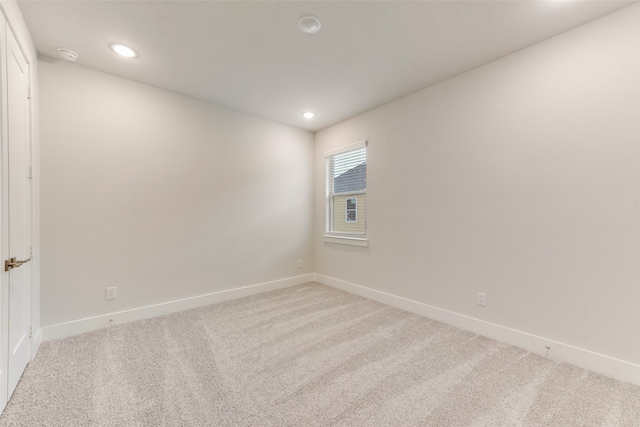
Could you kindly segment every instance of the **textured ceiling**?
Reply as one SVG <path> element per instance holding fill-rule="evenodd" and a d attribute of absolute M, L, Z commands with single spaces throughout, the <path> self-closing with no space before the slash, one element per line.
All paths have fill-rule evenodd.
<path fill-rule="evenodd" d="M 58 58 L 57 47 L 75 50 L 80 56 L 78 64 L 311 131 L 316 131 L 561 33 L 632 3 L 613 1 L 418 1 L 408 2 L 374 1 L 38 1 L 24 0 L 19 3 L 39 54 Z M 298 17 L 309 13 L 317 15 L 322 20 L 322 29 L 315 35 L 304 34 L 297 29 Z M 107 46 L 114 41 L 136 48 L 141 57 L 131 60 L 118 57 Z M 313 120 L 304 119 L 300 114 L 307 110 L 317 113 Z"/>

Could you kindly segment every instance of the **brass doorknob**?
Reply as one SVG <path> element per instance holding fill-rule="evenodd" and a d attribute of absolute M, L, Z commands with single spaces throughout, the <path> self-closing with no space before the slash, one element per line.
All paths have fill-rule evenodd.
<path fill-rule="evenodd" d="M 16 257 L 13 257 L 8 260 L 5 261 L 5 271 L 8 271 L 12 269 L 20 266 L 30 261 L 31 257 L 27 259 L 23 260 L 17 260 Z"/>

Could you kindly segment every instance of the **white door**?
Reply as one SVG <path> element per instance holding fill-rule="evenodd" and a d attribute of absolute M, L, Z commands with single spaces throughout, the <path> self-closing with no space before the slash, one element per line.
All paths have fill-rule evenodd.
<path fill-rule="evenodd" d="M 4 278 L 8 286 L 7 302 L 2 305 L 8 309 L 8 322 L 7 334 L 3 339 L 8 340 L 7 353 L 7 401 L 12 394 L 30 358 L 30 308 L 31 286 L 31 265 L 28 261 L 31 257 L 31 217 L 30 140 L 29 75 L 28 64 L 11 30 L 5 26 L 6 42 L 6 103 L 4 103 L 6 109 L 5 122 L 6 128 L 8 169 L 4 176 L 8 183 L 8 209 L 4 211 L 8 216 L 8 244 L 9 264 L 3 262 L 3 272 L 9 276 Z"/>

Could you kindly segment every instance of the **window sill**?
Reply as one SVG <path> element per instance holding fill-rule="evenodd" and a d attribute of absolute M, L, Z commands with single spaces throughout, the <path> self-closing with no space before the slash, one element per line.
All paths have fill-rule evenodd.
<path fill-rule="evenodd" d="M 363 247 L 368 247 L 368 240 L 365 238 L 361 238 L 341 236 L 329 235 L 324 235 L 324 243 L 330 243 L 347 245 Z"/>

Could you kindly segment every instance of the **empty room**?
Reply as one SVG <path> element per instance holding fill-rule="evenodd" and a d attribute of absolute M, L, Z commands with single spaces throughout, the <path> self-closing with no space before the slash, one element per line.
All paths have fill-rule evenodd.
<path fill-rule="evenodd" d="M 0 426 L 640 426 L 640 3 L 632 1 L 586 0 L 420 1 L 0 0 L 0 253 Z"/>

